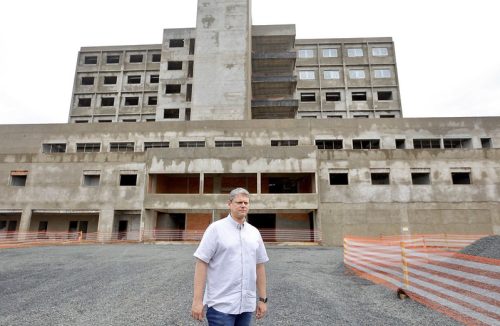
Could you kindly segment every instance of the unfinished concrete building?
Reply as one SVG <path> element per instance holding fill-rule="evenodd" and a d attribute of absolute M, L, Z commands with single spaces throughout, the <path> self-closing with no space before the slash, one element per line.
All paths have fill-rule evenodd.
<path fill-rule="evenodd" d="M 0 228 L 0 232 L 54 231 L 115 234 L 122 239 L 162 240 L 195 240 L 212 221 L 227 215 L 226 196 L 230 189 L 243 185 L 252 193 L 252 210 L 248 220 L 260 229 L 267 241 L 307 241 L 339 245 L 344 235 L 390 235 L 404 233 L 500 233 L 500 117 L 405 119 L 402 114 L 394 46 L 391 38 L 322 39 L 296 40 L 294 25 L 252 26 L 249 0 L 205 0 L 198 6 L 197 27 L 187 29 L 165 29 L 162 44 L 152 45 L 85 47 L 79 51 L 68 123 L 53 125 L 0 125 Z"/>

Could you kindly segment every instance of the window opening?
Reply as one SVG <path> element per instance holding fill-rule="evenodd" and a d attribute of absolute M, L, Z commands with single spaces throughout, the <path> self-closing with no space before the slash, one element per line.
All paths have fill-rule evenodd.
<path fill-rule="evenodd" d="M 117 83 L 117 76 L 105 76 L 104 79 L 104 83 L 105 85 L 109 85 L 113 84 L 113 85 Z"/>
<path fill-rule="evenodd" d="M 372 139 L 356 140 L 357 139 L 353 140 L 353 149 L 380 149 L 380 140 L 378 139 Z"/>
<path fill-rule="evenodd" d="M 114 142 L 110 143 L 110 152 L 134 152 L 134 143 L 132 142 Z"/>
<path fill-rule="evenodd" d="M 411 173 L 412 183 L 414 185 L 429 185 L 430 183 L 430 173 Z"/>
<path fill-rule="evenodd" d="M 472 148 L 472 140 L 469 138 L 465 138 L 463 139 L 444 139 L 443 142 L 444 148 L 448 149 L 457 148 Z"/>
<path fill-rule="evenodd" d="M 386 101 L 393 100 L 393 95 L 392 91 L 378 91 L 377 93 L 377 97 L 379 101 Z"/>
<path fill-rule="evenodd" d="M 65 153 L 66 151 L 66 144 L 62 143 L 46 143 L 42 145 L 42 152 L 45 153 Z"/>
<path fill-rule="evenodd" d="M 120 59 L 120 56 L 118 55 L 107 55 L 106 59 L 106 63 L 109 64 L 115 64 L 119 63 Z"/>
<path fill-rule="evenodd" d="M 115 101 L 114 97 L 102 97 L 101 100 L 101 105 L 102 107 L 109 106 L 114 106 L 114 99 Z"/>
<path fill-rule="evenodd" d="M 182 39 L 171 39 L 169 42 L 169 47 L 172 48 L 177 48 L 184 47 L 184 40 Z"/>
<path fill-rule="evenodd" d="M 341 93 L 339 92 L 326 92 L 326 101 L 330 102 L 331 101 L 338 102 L 336 101 L 341 101 Z"/>
<path fill-rule="evenodd" d="M 318 149 L 343 149 L 343 140 L 316 140 L 315 143 Z"/>
<path fill-rule="evenodd" d="M 492 148 L 492 145 L 491 138 L 481 138 L 481 147 L 484 148 Z"/>
<path fill-rule="evenodd" d="M 150 83 L 153 84 L 158 84 L 159 82 L 159 75 L 155 75 L 157 74 L 153 75 L 150 75 Z"/>
<path fill-rule="evenodd" d="M 395 141 L 396 149 L 405 149 L 406 147 L 406 143 L 405 139 L 396 139 Z"/>
<path fill-rule="evenodd" d="M 167 84 L 165 93 L 168 94 L 180 94 L 181 92 L 181 85 L 173 84 Z"/>
<path fill-rule="evenodd" d="M 315 102 L 316 100 L 316 94 L 314 93 L 302 93 L 300 94 L 301 98 L 301 102 Z"/>
<path fill-rule="evenodd" d="M 143 61 L 143 55 L 141 54 L 132 54 L 134 55 L 130 55 L 129 62 L 132 63 L 142 63 Z"/>
<path fill-rule="evenodd" d="M 330 185 L 348 185 L 349 183 L 348 177 L 348 173 L 330 173 L 329 177 L 330 181 Z"/>
<path fill-rule="evenodd" d="M 120 186 L 136 186 L 137 184 L 137 174 L 121 174 L 120 177 Z"/>
<path fill-rule="evenodd" d="M 240 140 L 227 140 L 223 141 L 215 141 L 215 147 L 242 147 L 242 141 Z"/>
<path fill-rule="evenodd" d="M 141 76 L 139 75 L 129 75 L 127 79 L 127 83 L 130 84 L 140 84 L 141 82 Z"/>
<path fill-rule="evenodd" d="M 169 142 L 144 142 L 144 151 L 147 151 L 147 149 L 154 148 L 169 148 Z"/>
<path fill-rule="evenodd" d="M 78 101 L 78 107 L 90 107 L 91 105 L 91 98 L 79 98 Z"/>
<path fill-rule="evenodd" d="M 77 143 L 76 147 L 76 151 L 79 152 L 100 152 L 101 148 L 101 144 L 99 143 Z"/>
<path fill-rule="evenodd" d="M 470 172 L 453 172 L 451 173 L 452 179 L 452 183 L 455 184 L 471 184 Z"/>
<path fill-rule="evenodd" d="M 298 140 L 271 140 L 271 146 L 298 146 Z"/>
<path fill-rule="evenodd" d="M 179 119 L 180 114 L 180 110 L 178 109 L 165 109 L 164 112 L 164 119 Z"/>
<path fill-rule="evenodd" d="M 95 187 L 99 186 L 100 182 L 100 175 L 98 174 L 85 174 L 84 176 L 83 185 L 86 186 L 91 187 Z"/>
<path fill-rule="evenodd" d="M 152 60 L 150 60 L 154 63 L 162 62 L 161 61 L 161 54 L 152 54 L 152 58 L 151 56 Z"/>
<path fill-rule="evenodd" d="M 367 93 L 365 92 L 353 92 L 352 95 L 352 101 L 366 101 L 367 99 Z"/>
<path fill-rule="evenodd" d="M 414 139 L 413 141 L 413 145 L 414 149 L 440 149 L 441 147 L 440 143 L 440 139 Z"/>
<path fill-rule="evenodd" d="M 390 183 L 390 177 L 389 173 L 371 173 L 371 179 L 372 185 L 389 185 Z"/>
<path fill-rule="evenodd" d="M 94 84 L 94 77 L 82 77 L 81 80 L 81 85 L 87 85 L 85 86 L 92 85 Z"/>
<path fill-rule="evenodd" d="M 148 105 L 157 105 L 157 96 L 149 96 L 148 99 Z"/>
<path fill-rule="evenodd" d="M 179 141 L 179 146 L 180 148 L 197 147 L 205 147 L 205 141 Z"/>
<path fill-rule="evenodd" d="M 97 56 L 85 56 L 84 59 L 84 64 L 94 65 L 97 64 Z"/>
<path fill-rule="evenodd" d="M 125 100 L 125 106 L 137 106 L 139 103 L 139 97 L 126 97 Z"/>
<path fill-rule="evenodd" d="M 183 62 L 181 61 L 169 61 L 167 67 L 168 70 L 182 70 L 183 64 Z"/>

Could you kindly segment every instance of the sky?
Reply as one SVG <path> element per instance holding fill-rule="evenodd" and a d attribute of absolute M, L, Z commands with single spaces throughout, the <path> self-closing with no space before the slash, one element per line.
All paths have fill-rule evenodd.
<path fill-rule="evenodd" d="M 404 117 L 500 116 L 500 23 L 497 0 L 428 0 L 412 1 L 390 0 L 252 0 L 253 24 L 295 24 L 298 38 L 392 37 L 395 43 L 403 113 Z M 4 2 L 0 15 L 0 124 L 63 123 L 67 121 L 71 98 L 77 55 L 81 46 L 161 44 L 163 28 L 196 27 L 196 0 L 89 0 L 83 1 L 25 0 Z"/>

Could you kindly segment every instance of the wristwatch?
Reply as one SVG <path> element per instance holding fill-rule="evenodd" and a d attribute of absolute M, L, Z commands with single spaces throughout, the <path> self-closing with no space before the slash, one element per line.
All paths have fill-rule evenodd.
<path fill-rule="evenodd" d="M 265 298 L 259 297 L 259 301 L 265 303 L 269 302 L 268 301 L 268 298 L 267 297 Z"/>

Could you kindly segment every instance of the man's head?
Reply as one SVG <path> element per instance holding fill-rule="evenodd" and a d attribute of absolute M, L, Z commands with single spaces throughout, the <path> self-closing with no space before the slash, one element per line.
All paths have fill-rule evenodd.
<path fill-rule="evenodd" d="M 249 193 L 246 189 L 242 188 L 236 188 L 231 191 L 229 195 L 228 207 L 229 207 L 231 215 L 235 220 L 241 223 L 245 220 L 249 210 Z"/>

